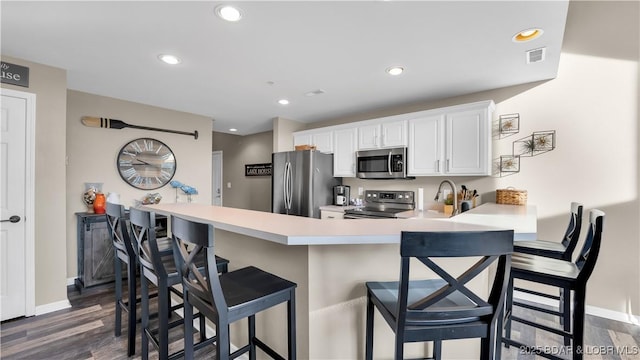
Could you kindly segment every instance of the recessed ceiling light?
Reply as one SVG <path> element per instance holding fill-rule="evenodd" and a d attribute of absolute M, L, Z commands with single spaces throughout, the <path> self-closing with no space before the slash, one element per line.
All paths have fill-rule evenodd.
<path fill-rule="evenodd" d="M 215 8 L 215 13 L 221 18 L 227 21 L 234 22 L 238 21 L 242 18 L 242 14 L 239 9 L 229 5 L 220 5 Z"/>
<path fill-rule="evenodd" d="M 229 131 L 232 132 L 236 132 L 239 131 L 235 128 L 230 128 Z"/>
<path fill-rule="evenodd" d="M 524 42 L 529 41 L 535 39 L 539 37 L 543 34 L 543 30 L 539 28 L 530 28 L 532 29 L 528 29 L 521 31 L 513 36 L 512 41 L 517 42 Z"/>
<path fill-rule="evenodd" d="M 288 105 L 289 103 L 290 102 L 286 99 L 282 99 L 278 100 L 278 103 L 281 105 Z"/>
<path fill-rule="evenodd" d="M 394 66 L 386 69 L 386 72 L 391 75 L 395 75 L 394 76 L 402 74 L 404 70 L 404 68 L 400 66 Z"/>
<path fill-rule="evenodd" d="M 165 54 L 160 54 L 158 57 L 161 61 L 167 64 L 174 65 L 178 64 L 182 61 L 179 58 L 173 55 Z"/>

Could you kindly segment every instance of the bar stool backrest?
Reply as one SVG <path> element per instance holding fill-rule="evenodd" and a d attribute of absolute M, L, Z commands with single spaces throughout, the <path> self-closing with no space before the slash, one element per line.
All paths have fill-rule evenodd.
<path fill-rule="evenodd" d="M 108 232 L 112 240 L 117 256 L 128 263 L 130 258 L 134 262 L 137 255 L 137 252 L 130 239 L 129 232 L 126 223 L 126 214 L 123 205 L 111 203 L 107 202 L 106 209 L 106 215 Z"/>
<path fill-rule="evenodd" d="M 227 304 L 219 281 L 214 250 L 214 229 L 212 225 L 189 221 L 175 216 L 171 216 L 171 224 L 175 261 L 182 279 L 183 287 L 189 292 L 190 296 L 194 296 L 212 305 L 216 310 L 220 318 L 226 318 L 228 310 Z M 199 269 L 196 260 L 201 254 L 205 254 L 205 271 L 203 275 Z"/>
<path fill-rule="evenodd" d="M 572 255 L 577 245 L 579 238 L 581 230 L 583 210 L 583 205 L 576 202 L 571 202 L 571 209 L 570 220 L 566 231 L 562 241 L 562 245 L 566 248 L 565 252 L 566 256 L 565 258 L 570 261 Z"/>
<path fill-rule="evenodd" d="M 605 213 L 596 209 L 590 210 L 589 219 L 589 229 L 587 234 L 581 251 L 575 263 L 580 270 L 579 279 L 586 282 L 594 270 L 597 258 L 598 258 L 601 242 Z"/>
<path fill-rule="evenodd" d="M 137 248 L 138 258 L 141 264 L 147 269 L 157 274 L 159 278 L 167 278 L 167 270 L 164 265 L 158 247 L 155 228 L 155 213 L 133 208 L 130 208 L 129 216 L 132 236 L 135 240 L 135 244 Z"/>
<path fill-rule="evenodd" d="M 510 258 L 513 251 L 513 229 L 502 231 L 442 232 L 402 232 L 400 249 L 401 261 L 400 287 L 398 301 L 398 327 L 440 322 L 445 323 L 471 321 L 480 317 L 488 316 L 493 319 L 499 315 L 508 285 L 508 276 L 510 269 Z M 410 258 L 416 258 L 423 264 L 438 275 L 444 282 L 441 288 L 427 296 L 409 304 L 408 300 L 410 288 Z M 490 265 L 497 261 L 498 265 L 489 296 L 486 301 L 464 285 L 474 278 Z M 431 258 L 480 257 L 478 261 L 456 278 L 435 263 Z M 447 308 L 445 298 L 457 291 L 477 306 L 460 306 Z"/>

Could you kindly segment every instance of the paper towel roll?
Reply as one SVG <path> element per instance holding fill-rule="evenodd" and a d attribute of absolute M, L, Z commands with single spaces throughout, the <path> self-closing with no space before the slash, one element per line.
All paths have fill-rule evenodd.
<path fill-rule="evenodd" d="M 418 188 L 417 201 L 417 208 L 419 211 L 423 211 L 424 209 L 424 193 L 423 188 Z"/>

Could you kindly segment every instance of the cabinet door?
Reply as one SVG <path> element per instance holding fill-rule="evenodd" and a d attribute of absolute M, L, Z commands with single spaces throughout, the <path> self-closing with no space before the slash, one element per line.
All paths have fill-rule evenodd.
<path fill-rule="evenodd" d="M 488 120 L 484 109 L 479 109 L 446 114 L 446 164 L 445 171 L 449 174 L 472 175 L 490 175 L 490 152 L 489 143 L 490 137 Z"/>
<path fill-rule="evenodd" d="M 407 146 L 406 125 L 406 121 L 398 121 L 386 123 L 381 124 L 381 130 L 382 134 L 380 147 L 388 148 L 391 147 L 403 147 Z"/>
<path fill-rule="evenodd" d="M 294 134 L 294 146 L 301 145 L 314 145 L 318 151 L 325 153 L 333 153 L 333 135 L 331 131 L 327 132 L 310 133 L 298 134 Z"/>
<path fill-rule="evenodd" d="M 315 145 L 317 150 L 326 153 L 333 153 L 333 132 L 330 131 L 328 132 L 317 133 L 312 135 L 312 144 Z"/>
<path fill-rule="evenodd" d="M 349 129 L 334 130 L 334 176 L 337 177 L 355 177 L 355 156 L 357 136 L 357 128 L 353 128 Z"/>
<path fill-rule="evenodd" d="M 301 145 L 313 145 L 312 136 L 311 134 L 294 134 L 294 146 Z"/>
<path fill-rule="evenodd" d="M 376 124 L 377 125 L 370 125 L 362 126 L 358 127 L 357 131 L 358 135 L 358 150 L 377 149 L 379 145 L 379 139 L 378 141 L 380 125 Z"/>
<path fill-rule="evenodd" d="M 431 117 L 412 119 L 408 121 L 409 133 L 407 164 L 408 175 L 415 176 L 441 175 L 443 171 L 444 137 L 444 115 L 431 116 Z"/>

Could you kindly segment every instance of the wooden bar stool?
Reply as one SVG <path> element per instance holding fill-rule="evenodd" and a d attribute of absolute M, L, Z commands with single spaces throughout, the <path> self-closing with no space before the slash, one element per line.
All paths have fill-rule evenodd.
<path fill-rule="evenodd" d="M 182 325 L 183 321 L 179 319 L 170 323 L 169 321 L 172 311 L 182 308 L 182 304 L 171 306 L 170 293 L 177 294 L 182 300 L 183 294 L 175 285 L 180 284 L 182 280 L 177 271 L 174 260 L 173 249 L 170 238 L 157 239 L 155 229 L 155 213 L 133 208 L 131 208 L 129 214 L 132 236 L 136 241 L 138 257 L 140 264 L 141 281 L 142 341 L 142 359 L 148 359 L 149 351 L 148 345 L 150 340 L 158 351 L 158 359 L 172 359 L 185 355 L 183 350 L 170 354 L 168 337 L 170 329 Z M 154 284 L 158 292 L 158 329 L 152 329 L 149 325 L 149 283 Z M 195 344 L 196 348 L 212 343 L 216 338 L 206 339 L 206 326 L 204 317 L 200 316 L 200 342 Z M 216 256 L 217 272 L 227 272 L 229 260 Z M 204 269 L 204 258 L 200 257 L 199 264 L 200 269 Z M 186 342 L 194 339 L 185 339 Z"/>
<path fill-rule="evenodd" d="M 511 254 L 513 249 L 513 230 L 499 231 L 457 232 L 402 232 L 400 245 L 401 265 L 400 280 L 391 282 L 367 282 L 366 350 L 364 359 L 373 360 L 373 325 L 374 308 L 378 309 L 395 334 L 395 360 L 403 359 L 405 342 L 417 342 L 434 341 L 433 359 L 441 359 L 441 342 L 448 339 L 481 338 L 481 359 L 491 359 L 501 354 L 495 350 L 500 342 L 499 319 L 501 318 L 508 281 Z M 466 287 L 465 284 L 481 273 L 490 265 L 498 262 L 489 296 L 485 300 Z M 458 258 L 461 257 L 482 257 L 476 263 L 456 278 L 435 263 L 436 258 Z M 412 257 L 417 259 L 437 275 L 440 279 L 410 280 L 410 261 Z"/>
<path fill-rule="evenodd" d="M 593 271 L 600 249 L 604 218 L 605 214 L 599 210 L 591 210 L 589 217 L 589 229 L 585 239 L 583 247 L 577 259 L 573 262 L 526 254 L 512 256 L 512 262 L 510 288 L 513 289 L 513 279 L 522 279 L 528 281 L 557 287 L 562 289 L 565 297 L 564 301 L 569 302 L 571 291 L 573 291 L 573 313 L 570 317 L 571 306 L 561 311 L 555 311 L 533 305 L 513 301 L 513 291 L 508 291 L 505 316 L 505 334 L 503 341 L 507 347 L 512 345 L 528 349 L 542 356 L 553 359 L 562 359 L 552 354 L 543 353 L 541 348 L 524 344 L 511 338 L 511 322 L 515 321 L 564 337 L 564 345 L 569 345 L 572 339 L 573 359 L 582 359 L 584 348 L 584 326 L 586 291 L 587 282 Z M 519 306 L 557 316 L 564 317 L 565 321 L 563 330 L 558 329 L 513 315 L 513 305 Z M 531 292 L 537 295 L 546 295 L 541 293 Z"/>
<path fill-rule="evenodd" d="M 221 274 L 216 271 L 215 259 L 214 226 L 206 224 L 198 223 L 173 216 L 171 218 L 174 252 L 179 271 L 182 277 L 184 300 L 184 316 L 185 339 L 192 338 L 192 328 L 193 306 L 197 309 L 216 325 L 216 359 L 233 359 L 248 352 L 250 359 L 256 359 L 256 347 L 262 350 L 275 360 L 284 358 L 257 337 L 255 331 L 255 314 L 282 303 L 287 303 L 288 344 L 288 359 L 296 359 L 295 291 L 296 284 L 252 266 Z M 229 328 L 230 324 L 244 318 L 248 318 L 248 344 L 231 353 Z M 206 270 L 203 276 L 193 259 L 199 254 L 204 254 Z M 188 341 L 185 341 L 185 359 L 193 359 L 193 345 Z"/>

